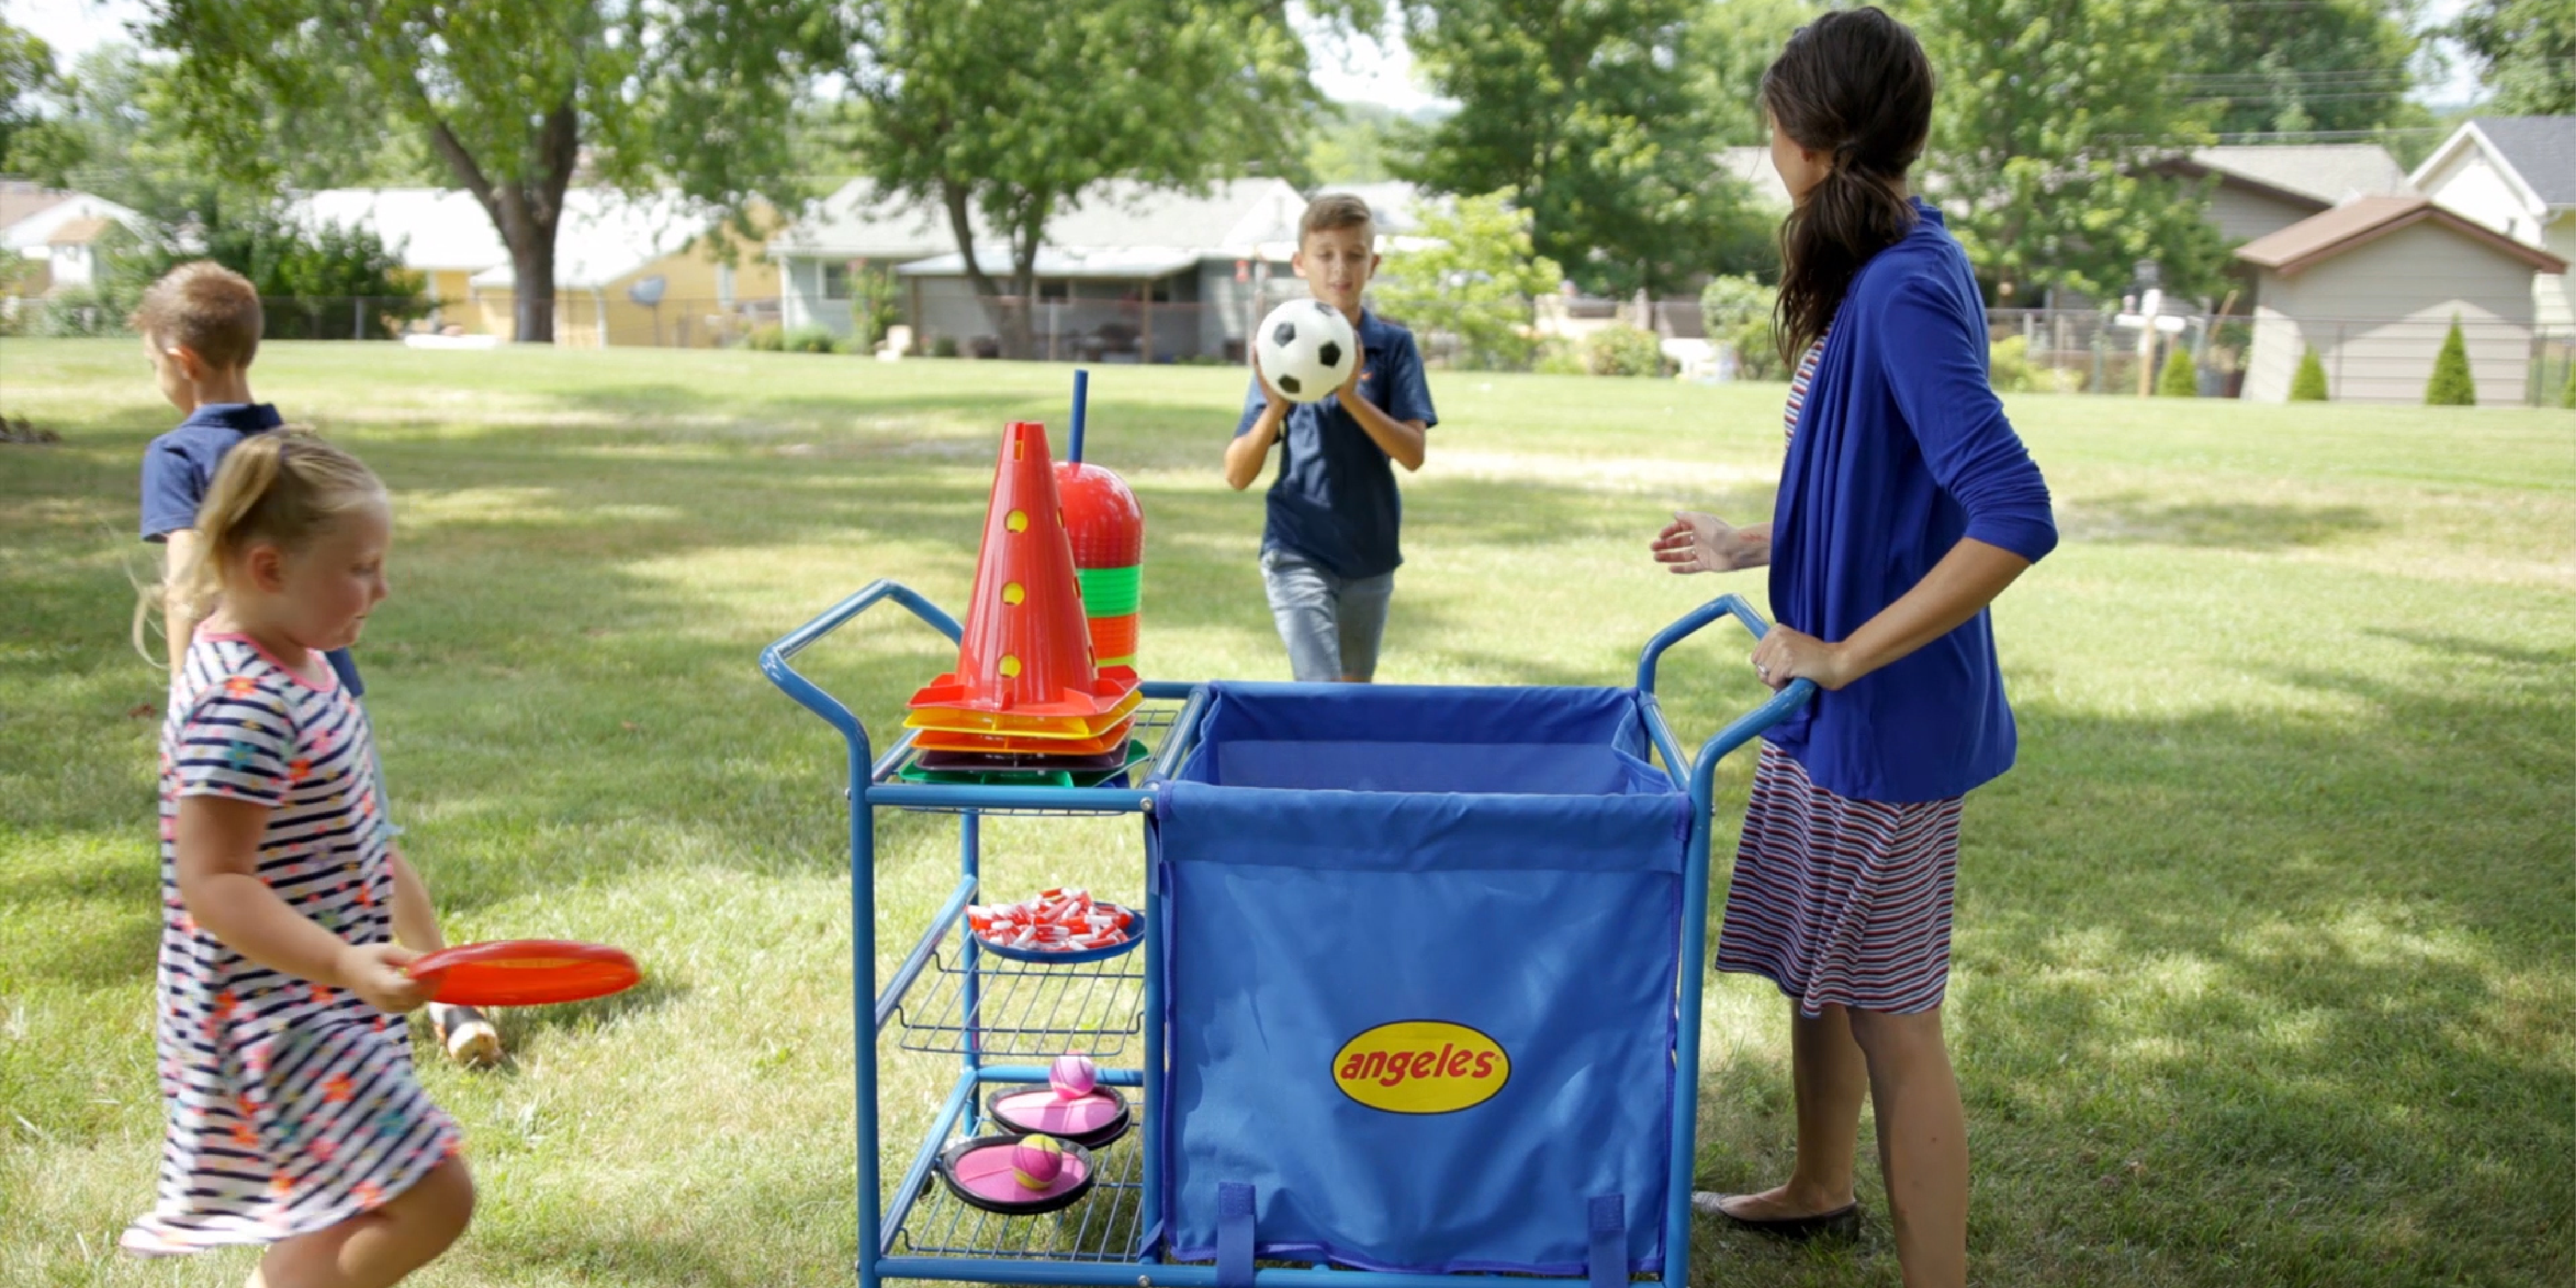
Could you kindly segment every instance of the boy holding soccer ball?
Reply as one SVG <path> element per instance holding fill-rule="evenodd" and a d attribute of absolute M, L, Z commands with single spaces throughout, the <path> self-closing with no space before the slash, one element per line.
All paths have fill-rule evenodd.
<path fill-rule="evenodd" d="M 1260 561 L 1269 602 L 1297 681 L 1372 680 L 1396 568 L 1402 562 L 1398 540 L 1401 504 L 1392 463 L 1417 471 L 1424 461 L 1427 428 L 1437 423 L 1415 340 L 1407 329 L 1378 319 L 1361 308 L 1362 295 L 1378 266 L 1371 211 L 1353 194 L 1329 194 L 1316 198 L 1303 213 L 1293 266 L 1316 300 L 1338 311 L 1351 325 L 1361 351 L 1347 378 L 1328 398 L 1294 403 L 1263 377 L 1256 353 L 1254 378 L 1225 461 L 1226 481 L 1239 492 L 1257 479 L 1274 443 L 1283 444 L 1280 469 L 1269 492 Z"/>

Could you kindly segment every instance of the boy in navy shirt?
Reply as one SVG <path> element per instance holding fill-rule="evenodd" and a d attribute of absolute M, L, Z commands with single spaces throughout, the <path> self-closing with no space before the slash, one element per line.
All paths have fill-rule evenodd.
<path fill-rule="evenodd" d="M 284 424 L 274 406 L 253 400 L 246 375 L 265 325 L 258 294 L 246 278 L 211 261 L 195 261 L 174 269 L 146 290 L 133 318 L 162 394 L 186 416 L 178 427 L 156 438 L 147 449 L 141 469 L 141 536 L 165 547 L 164 605 L 169 665 L 175 683 L 199 624 L 192 604 L 180 591 L 182 572 L 199 553 L 196 514 L 226 453 L 247 438 Z M 442 1046 L 460 1063 L 489 1064 L 501 1054 L 498 1031 L 473 1008 L 431 1004 L 431 1017 Z M 345 649 L 324 655 L 352 698 L 362 698 L 365 686 Z M 414 935 L 397 930 L 407 947 L 426 953 L 444 944 L 410 942 Z M 434 923 L 420 937 L 439 939 Z M 385 799 L 379 771 L 378 799 Z"/>
<path fill-rule="evenodd" d="M 1256 480 L 1274 442 L 1284 444 L 1279 473 L 1269 491 L 1261 563 L 1268 599 L 1297 681 L 1368 681 L 1373 679 L 1395 570 L 1402 563 L 1398 538 L 1402 505 L 1391 463 L 1416 471 L 1423 465 L 1428 428 L 1437 422 L 1412 333 L 1363 311 L 1361 298 L 1379 263 L 1370 208 L 1356 195 L 1328 194 L 1312 201 L 1300 220 L 1299 247 L 1291 263 L 1315 299 L 1338 308 L 1352 324 L 1362 352 L 1349 380 L 1327 400 L 1291 405 L 1256 370 L 1239 423 L 1225 456 L 1225 479 L 1238 492 Z"/>

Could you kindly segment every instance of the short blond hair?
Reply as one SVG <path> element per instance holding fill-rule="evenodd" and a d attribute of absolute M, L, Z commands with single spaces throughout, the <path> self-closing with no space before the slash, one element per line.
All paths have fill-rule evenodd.
<path fill-rule="evenodd" d="M 1315 233 L 1357 227 L 1368 229 L 1372 245 L 1374 241 L 1374 217 L 1371 209 L 1363 198 L 1351 193 L 1327 193 L 1314 198 L 1305 209 L 1299 224 L 1299 243 L 1301 250 L 1308 237 Z"/>
<path fill-rule="evenodd" d="M 210 260 L 198 260 L 175 267 L 145 291 L 132 318 L 132 326 L 156 346 L 186 347 L 211 368 L 228 369 L 247 367 L 254 359 L 264 327 L 264 315 L 256 290 L 244 276 Z"/>

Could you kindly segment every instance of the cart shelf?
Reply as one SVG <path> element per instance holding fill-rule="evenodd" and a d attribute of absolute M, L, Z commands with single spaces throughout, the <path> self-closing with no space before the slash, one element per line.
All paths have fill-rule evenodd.
<path fill-rule="evenodd" d="M 948 961 L 950 949 L 933 952 L 929 970 L 896 1010 L 902 1050 L 941 1054 L 974 1054 L 985 1058 L 1044 1059 L 1074 1051 L 1102 1060 L 1119 1058 L 1141 1028 L 1145 955 L 1140 950 L 1089 963 L 1062 965 L 1017 962 L 978 952 L 969 964 Z"/>

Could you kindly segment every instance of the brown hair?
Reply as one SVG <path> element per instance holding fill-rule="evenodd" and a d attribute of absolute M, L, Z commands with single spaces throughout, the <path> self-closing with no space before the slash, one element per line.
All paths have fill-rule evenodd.
<path fill-rule="evenodd" d="M 1315 233 L 1357 227 L 1369 228 L 1374 241 L 1374 214 L 1363 198 L 1351 193 L 1329 193 L 1313 198 L 1300 218 L 1298 242 L 1301 248 L 1308 237 Z"/>
<path fill-rule="evenodd" d="M 210 260 L 199 260 L 177 266 L 145 291 L 130 324 L 156 347 L 185 347 L 210 367 L 223 370 L 245 367 L 253 361 L 264 327 L 264 315 L 256 291 L 245 277 Z"/>
<path fill-rule="evenodd" d="M 1783 271 L 1774 331 L 1782 358 L 1794 368 L 1804 352 L 1829 326 L 1855 277 L 1870 258 L 1912 232 L 1917 212 L 1895 189 L 1924 147 L 1929 129 L 1936 81 L 1929 60 L 1911 30 L 1874 6 L 1827 13 L 1796 31 L 1762 78 L 1760 96 L 1764 109 L 1787 137 L 1806 150 L 1832 154 L 1831 168 L 1785 218 L 1780 231 Z"/>
<path fill-rule="evenodd" d="M 333 522 L 364 505 L 385 500 L 383 483 L 357 458 L 304 429 L 280 429 L 250 436 L 226 454 L 193 525 L 200 537 L 190 558 L 161 595 L 147 591 L 137 611 L 134 632 L 137 649 L 143 649 L 144 624 L 156 599 L 185 607 L 192 617 L 204 618 L 221 592 L 222 572 L 255 543 L 267 542 L 290 552 L 301 550 Z"/>

